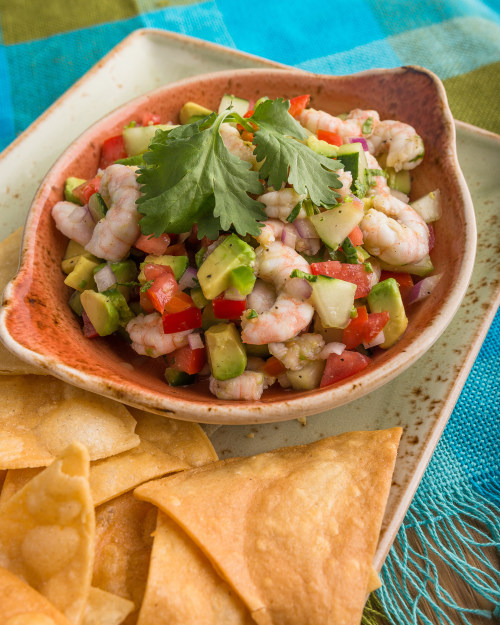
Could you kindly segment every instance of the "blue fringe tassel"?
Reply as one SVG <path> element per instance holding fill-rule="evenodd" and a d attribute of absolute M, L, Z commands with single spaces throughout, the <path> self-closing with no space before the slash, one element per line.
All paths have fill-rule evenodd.
<path fill-rule="evenodd" d="M 376 593 L 381 609 L 390 623 L 414 625 L 473 625 L 468 617 L 479 616 L 489 619 L 500 616 L 500 572 L 488 556 L 500 548 L 500 492 L 499 481 L 492 479 L 473 487 L 463 483 L 442 492 L 422 486 L 418 491 L 382 570 L 383 585 Z M 440 575 L 447 569 L 459 576 L 476 596 L 491 605 L 492 609 L 459 605 L 456 598 L 440 585 Z M 374 608 L 373 604 L 365 611 L 364 622 L 373 622 L 370 612 Z"/>

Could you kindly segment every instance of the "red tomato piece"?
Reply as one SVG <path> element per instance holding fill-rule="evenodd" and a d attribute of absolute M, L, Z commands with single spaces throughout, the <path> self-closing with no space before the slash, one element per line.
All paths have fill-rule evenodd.
<path fill-rule="evenodd" d="M 91 196 L 95 193 L 99 191 L 100 183 L 100 177 L 95 177 L 86 181 L 77 187 L 73 191 L 73 195 L 80 200 L 83 204 L 87 204 Z"/>
<path fill-rule="evenodd" d="M 169 272 L 164 272 L 154 279 L 153 283 L 146 292 L 148 298 L 158 312 L 163 313 L 167 304 L 172 298 L 178 290 L 178 286 L 173 273 L 169 266 L 166 268 L 170 270 Z"/>
<path fill-rule="evenodd" d="M 353 246 L 358 247 L 356 246 L 361 246 L 363 243 L 363 235 L 361 230 L 359 226 L 355 226 L 355 227 L 352 231 L 348 236 Z"/>
<path fill-rule="evenodd" d="M 143 311 L 147 314 L 149 314 L 155 311 L 155 309 L 153 305 L 147 296 L 146 292 L 140 292 L 140 305 Z"/>
<path fill-rule="evenodd" d="M 243 141 L 252 142 L 253 142 L 254 136 L 254 134 L 245 130 L 242 131 L 241 137 Z"/>
<path fill-rule="evenodd" d="M 205 348 L 192 349 L 189 345 L 187 345 L 169 354 L 167 361 L 171 367 L 177 370 L 182 371 L 190 375 L 199 373 L 203 368 L 206 362 L 205 353 Z"/>
<path fill-rule="evenodd" d="M 141 126 L 155 125 L 159 124 L 161 119 L 159 115 L 148 112 L 149 113 L 144 113 L 141 120 Z"/>
<path fill-rule="evenodd" d="M 202 323 L 202 319 L 201 310 L 195 307 L 192 307 L 180 312 L 172 313 L 164 313 L 162 317 L 164 332 L 166 334 L 170 334 L 201 327 Z"/>
<path fill-rule="evenodd" d="M 398 283 L 399 289 L 403 300 L 408 296 L 413 286 L 413 280 L 410 274 L 406 273 L 402 273 L 387 271 L 381 271 L 380 282 L 389 278 L 394 278 Z"/>
<path fill-rule="evenodd" d="M 347 349 L 353 349 L 362 343 L 364 339 L 363 337 L 366 324 L 368 320 L 368 314 L 365 306 L 361 306 L 357 308 L 357 316 L 350 321 L 348 325 L 343 331 L 343 336 L 342 341 L 345 345 Z"/>
<path fill-rule="evenodd" d="M 280 360 L 273 356 L 267 359 L 262 369 L 268 376 L 276 377 L 280 375 L 286 371 L 286 368 Z"/>
<path fill-rule="evenodd" d="M 355 294 L 355 299 L 367 296 L 371 288 L 369 274 L 366 270 L 364 265 L 360 264 L 355 264 L 341 263 L 338 261 L 325 261 L 327 262 L 313 263 L 310 265 L 312 274 L 317 275 L 323 275 L 343 280 L 351 283 L 356 284 L 357 288 Z"/>
<path fill-rule="evenodd" d="M 220 319 L 239 319 L 247 307 L 246 304 L 246 298 L 243 300 L 232 300 L 224 299 L 223 296 L 218 296 L 212 301 L 214 316 Z"/>
<path fill-rule="evenodd" d="M 188 309 L 194 306 L 194 303 L 192 299 L 186 292 L 178 291 L 167 303 L 165 307 L 165 313 L 177 313 Z"/>
<path fill-rule="evenodd" d="M 303 111 L 309 103 L 310 99 L 310 95 L 301 95 L 303 96 L 298 96 L 290 99 L 290 104 L 289 113 L 294 117 L 298 117 Z"/>
<path fill-rule="evenodd" d="M 148 254 L 157 255 L 155 256 L 163 255 L 170 244 L 170 238 L 168 234 L 164 233 L 158 237 L 151 235 L 141 234 L 134 244 L 134 247 Z"/>
<path fill-rule="evenodd" d="M 122 159 L 127 157 L 127 153 L 124 144 L 123 136 L 121 134 L 109 138 L 104 141 L 102 146 L 99 166 L 102 170 L 114 163 L 117 160 Z"/>
<path fill-rule="evenodd" d="M 153 263 L 147 263 L 143 268 L 144 273 L 147 281 L 153 281 L 157 278 L 165 274 L 170 274 L 173 278 L 174 274 L 170 266 Z"/>
<path fill-rule="evenodd" d="M 320 385 L 321 388 L 335 383 L 345 378 L 349 377 L 362 370 L 371 362 L 370 358 L 358 352 L 345 350 L 341 355 L 334 354 L 330 354 L 327 360 L 324 373 Z"/>
<path fill-rule="evenodd" d="M 166 249 L 164 253 L 167 255 L 178 256 L 186 256 L 188 255 L 184 244 L 182 243 L 179 244 L 171 245 Z"/>
<path fill-rule="evenodd" d="M 363 335 L 363 343 L 369 343 L 374 340 L 377 335 L 382 331 L 389 320 L 390 316 L 388 311 L 385 311 L 377 313 L 369 313 L 368 318 Z"/>
<path fill-rule="evenodd" d="M 338 134 L 330 131 L 324 130 L 319 129 L 317 135 L 319 140 L 323 140 L 332 145 L 339 146 L 343 145 L 343 138 Z"/>

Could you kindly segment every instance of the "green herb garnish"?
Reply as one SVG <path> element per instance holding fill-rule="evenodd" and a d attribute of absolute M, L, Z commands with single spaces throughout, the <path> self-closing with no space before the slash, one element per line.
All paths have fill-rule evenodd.
<path fill-rule="evenodd" d="M 296 269 L 294 269 L 290 275 L 291 278 L 298 278 L 305 279 L 310 282 L 315 282 L 318 280 L 318 276 Z"/>
<path fill-rule="evenodd" d="M 373 127 L 373 119 L 372 117 L 368 117 L 362 126 L 362 131 L 363 135 L 369 135 L 372 133 Z"/>
<path fill-rule="evenodd" d="M 144 293 L 152 286 L 153 282 L 153 280 L 149 280 L 151 281 L 146 281 L 143 285 L 140 290 L 143 294 Z"/>
<path fill-rule="evenodd" d="M 341 246 L 346 258 L 346 262 L 350 264 L 359 264 L 358 254 L 356 249 L 348 237 L 346 237 Z"/>
<path fill-rule="evenodd" d="M 292 223 L 293 223 L 298 216 L 302 207 L 303 203 L 303 199 L 298 203 L 297 203 L 290 213 L 286 219 L 287 222 Z"/>
<path fill-rule="evenodd" d="M 247 317 L 247 319 L 251 319 L 256 318 L 258 317 L 258 313 L 253 309 L 252 309 L 248 312 Z"/>

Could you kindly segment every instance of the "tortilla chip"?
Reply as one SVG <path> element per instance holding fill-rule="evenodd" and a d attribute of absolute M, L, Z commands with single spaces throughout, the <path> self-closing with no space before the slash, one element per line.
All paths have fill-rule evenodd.
<path fill-rule="evenodd" d="M 21 227 L 0 243 L 0 297 L 8 282 L 14 277 L 18 270 L 23 231 L 23 227 Z M 7 350 L 0 339 L 0 375 L 5 374 L 32 374 L 47 375 L 44 370 L 24 362 Z"/>
<path fill-rule="evenodd" d="M 139 608 L 144 594 L 153 539 L 152 534 L 155 528 L 157 512 L 156 508 L 150 504 L 134 498 L 132 492 L 127 493 L 96 508 L 96 524 L 95 555 L 92 584 L 102 589 L 131 601 Z M 128 625 L 136 623 L 138 612 L 134 611 L 124 622 Z"/>
<path fill-rule="evenodd" d="M 226 460 L 144 484 L 134 491 L 138 498 L 152 502 L 177 522 L 194 540 L 247 605 L 254 620 L 260 625 L 283 623 L 290 625 L 358 624 L 361 618 L 369 578 L 391 480 L 401 428 L 382 431 L 348 433 L 303 446 L 286 448 L 248 458 Z"/>
<path fill-rule="evenodd" d="M 2 490 L 0 494 L 0 506 L 10 499 L 13 495 L 23 488 L 29 481 L 44 470 L 43 466 L 42 468 L 21 469 L 13 470 L 7 470 Z"/>
<path fill-rule="evenodd" d="M 255 624 L 244 604 L 231 588 L 216 572 L 212 565 L 203 553 L 194 543 L 169 517 L 159 512 L 154 540 L 147 586 L 137 625 L 198 625 L 202 623 L 206 625 L 246 625 Z"/>
<path fill-rule="evenodd" d="M 124 406 L 112 400 L 78 389 L 52 377 L 30 376 L 0 376 L 0 454 L 0 469 L 15 469 L 49 465 L 72 441 L 76 440 L 87 446 L 91 461 L 117 454 L 137 446 L 141 440 L 134 432 L 136 422 Z"/>
<path fill-rule="evenodd" d="M 86 602 L 91 582 L 95 521 L 88 480 L 89 459 L 87 449 L 79 443 L 73 443 L 45 470 L 35 477 L 0 508 L 0 565 L 11 571 L 42 594 L 73 623 L 78 623 Z"/>
<path fill-rule="evenodd" d="M 0 567 L 0 624 L 5 625 L 70 625 L 69 621 L 43 596 L 18 577 L 6 569 Z"/>
<path fill-rule="evenodd" d="M 130 601 L 91 586 L 81 625 L 120 625 L 124 620 L 135 608 L 134 604 Z"/>
<path fill-rule="evenodd" d="M 6 476 L 7 476 L 7 470 L 0 470 L 0 496 L 2 491 Z"/>

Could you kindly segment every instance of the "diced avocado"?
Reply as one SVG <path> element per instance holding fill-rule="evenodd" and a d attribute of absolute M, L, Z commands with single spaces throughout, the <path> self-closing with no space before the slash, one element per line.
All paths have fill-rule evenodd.
<path fill-rule="evenodd" d="M 219 380 L 225 380 L 236 377 L 242 374 L 246 367 L 247 361 L 246 351 L 241 341 L 239 333 L 233 323 L 220 323 L 211 327 L 205 331 L 205 336 L 209 366 L 212 373 L 213 377 Z"/>
<path fill-rule="evenodd" d="M 297 371 L 292 371 L 290 370 L 286 372 L 291 385 L 294 390 L 311 390 L 319 387 L 325 367 L 326 361 L 324 360 L 316 360 L 308 363 L 301 369 Z"/>
<path fill-rule="evenodd" d="M 176 369 L 171 367 L 165 369 L 164 375 L 165 379 L 169 385 L 175 387 L 188 385 L 192 383 L 196 380 L 196 375 L 191 375 L 185 372 Z"/>
<path fill-rule="evenodd" d="M 135 316 L 136 316 L 144 312 L 140 304 L 140 300 L 135 300 L 128 303 L 129 307 Z"/>
<path fill-rule="evenodd" d="M 97 222 L 104 218 L 108 209 L 106 204 L 100 193 L 96 192 L 89 199 L 88 203 L 89 211 L 91 215 L 95 222 Z"/>
<path fill-rule="evenodd" d="M 438 220 L 441 218 L 442 212 L 440 201 L 440 190 L 437 189 L 409 204 L 422 218 L 427 224 Z"/>
<path fill-rule="evenodd" d="M 385 341 L 379 346 L 383 348 L 388 348 L 394 344 L 402 335 L 405 331 L 408 323 L 398 284 L 394 278 L 389 278 L 373 286 L 367 298 L 370 312 L 389 312 L 389 320 L 384 328 Z"/>
<path fill-rule="evenodd" d="M 80 299 L 80 295 L 81 295 L 79 291 L 73 291 L 73 292 L 70 297 L 68 303 L 71 309 L 79 316 L 81 316 L 83 308 Z"/>
<path fill-rule="evenodd" d="M 310 299 L 321 320 L 323 327 L 328 328 L 345 328 L 349 323 L 351 310 L 354 303 L 354 296 L 357 288 L 355 284 L 341 280 L 324 276 L 317 276 L 317 280 L 310 283 L 312 288 L 312 293 Z"/>
<path fill-rule="evenodd" d="M 131 319 L 135 316 L 129 307 L 125 298 L 120 291 L 116 288 L 112 288 L 102 292 L 102 294 L 109 298 L 109 299 L 118 312 L 120 326 L 125 327 Z"/>
<path fill-rule="evenodd" d="M 410 193 L 411 187 L 411 178 L 409 170 L 402 170 L 396 173 L 395 169 L 389 167 L 385 170 L 387 174 L 387 183 L 389 187 L 393 189 L 401 192 L 407 195 Z"/>
<path fill-rule="evenodd" d="M 70 240 L 67 245 L 65 253 L 63 258 L 64 260 L 87 253 L 84 247 L 80 244 L 75 241 Z"/>
<path fill-rule="evenodd" d="M 195 255 L 195 259 L 196 267 L 199 268 L 203 263 L 204 257 L 207 250 L 207 248 L 202 246 L 196 253 Z"/>
<path fill-rule="evenodd" d="M 119 315 L 118 311 L 111 301 L 111 298 L 102 293 L 86 290 L 81 295 L 81 303 L 86 313 L 95 329 L 100 336 L 106 336 L 111 334 L 119 328 Z"/>
<path fill-rule="evenodd" d="M 78 291 L 83 291 L 96 288 L 93 271 L 99 264 L 99 263 L 88 258 L 82 255 L 78 259 L 73 270 L 67 276 L 64 281 L 65 284 Z"/>
<path fill-rule="evenodd" d="M 211 301 L 203 308 L 202 315 L 202 329 L 205 331 L 212 326 L 221 323 L 220 319 L 216 318 L 213 309 L 212 302 Z"/>
<path fill-rule="evenodd" d="M 265 344 L 261 345 L 248 344 L 244 344 L 244 346 L 248 356 L 251 356 L 263 358 L 269 358 L 270 354 L 268 347 L 269 346 Z"/>
<path fill-rule="evenodd" d="M 84 183 L 87 180 L 74 177 L 70 177 L 66 179 L 64 186 L 64 194 L 65 200 L 77 204 L 81 205 L 82 203 L 73 193 L 74 189 Z"/>
<path fill-rule="evenodd" d="M 255 253 L 251 246 L 250 246 L 234 234 L 231 234 L 208 256 L 198 270 L 198 279 L 201 287 L 206 298 L 211 300 L 224 291 L 230 286 L 230 275 L 233 269 L 243 265 L 251 266 L 255 260 Z"/>
<path fill-rule="evenodd" d="M 154 136 L 157 130 L 169 130 L 178 126 L 175 125 L 167 124 L 160 124 L 158 125 L 138 126 L 125 128 L 122 133 L 124 141 L 125 150 L 128 156 L 133 156 L 141 154 L 147 151 L 151 140 Z"/>
<path fill-rule="evenodd" d="M 255 284 L 256 278 L 252 268 L 246 265 L 242 265 L 230 271 L 229 280 L 230 287 L 236 288 L 238 292 L 245 296 L 251 293 Z"/>
<path fill-rule="evenodd" d="M 131 260 L 126 260 L 124 261 L 119 261 L 111 263 L 111 268 L 116 276 L 118 284 L 117 288 L 125 298 L 127 302 L 130 295 L 130 287 L 124 285 L 127 283 L 133 282 L 137 280 L 137 268 L 135 262 Z"/>
<path fill-rule="evenodd" d="M 141 284 L 145 284 L 146 278 L 143 269 L 146 264 L 151 263 L 171 267 L 172 270 L 177 281 L 181 278 L 188 265 L 189 261 L 187 256 L 182 256 L 162 255 L 158 256 L 152 255 L 148 255 L 140 265 L 141 270 L 139 274 L 138 279 Z"/>
<path fill-rule="evenodd" d="M 317 232 L 322 241 L 332 249 L 336 250 L 355 227 L 362 221 L 364 214 L 364 207 L 361 201 L 349 197 L 345 199 L 343 203 L 333 208 L 309 217 Z"/>
<path fill-rule="evenodd" d="M 196 116 L 205 117 L 211 114 L 213 111 L 203 106 L 191 101 L 184 104 L 180 111 L 179 116 L 181 124 L 185 124 L 189 123 L 190 118 Z"/>
<path fill-rule="evenodd" d="M 397 266 L 390 265 L 378 259 L 381 269 L 396 272 L 413 274 L 411 275 L 425 276 L 431 273 L 434 269 L 432 261 L 429 255 L 427 255 L 422 259 L 414 263 Z"/>
<path fill-rule="evenodd" d="M 84 247 L 78 243 L 74 241 L 70 240 L 66 249 L 63 261 L 61 263 L 61 267 L 64 273 L 68 274 L 72 272 L 81 255 L 91 260 L 97 262 L 98 259 L 92 254 L 90 252 L 86 251 Z"/>
<path fill-rule="evenodd" d="M 356 192 L 359 186 L 363 188 L 365 180 L 365 173 L 368 165 L 365 153 L 362 144 L 358 142 L 349 144 L 345 144 L 337 148 L 337 158 L 344 164 L 344 169 L 350 171 L 352 175 L 353 181 L 350 189 Z"/>
<path fill-rule="evenodd" d="M 194 303 L 197 308 L 202 309 L 209 304 L 209 300 L 205 298 L 202 291 L 200 287 L 195 287 L 190 290 L 190 295 Z"/>
<path fill-rule="evenodd" d="M 242 116 L 249 111 L 249 101 L 235 96 L 234 95 L 224 94 L 220 102 L 218 112 L 219 114 L 223 112 L 231 106 L 232 106 L 232 110 Z"/>
<path fill-rule="evenodd" d="M 307 139 L 306 145 L 317 153 L 324 156 L 329 157 L 336 158 L 337 154 L 338 147 L 334 145 L 330 144 L 325 141 L 318 139 L 316 135 L 310 135 Z"/>

